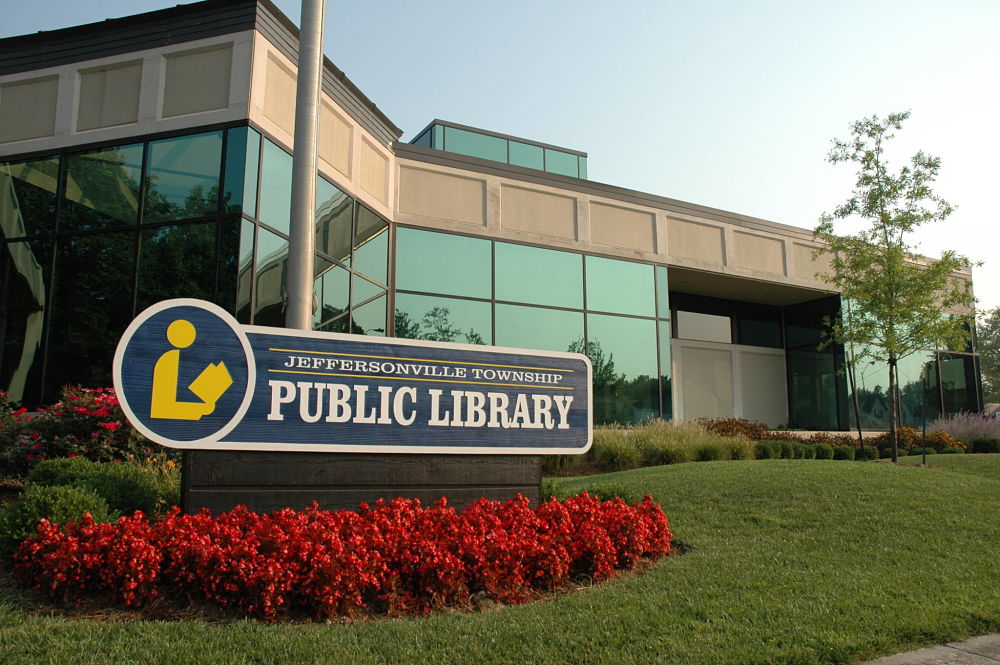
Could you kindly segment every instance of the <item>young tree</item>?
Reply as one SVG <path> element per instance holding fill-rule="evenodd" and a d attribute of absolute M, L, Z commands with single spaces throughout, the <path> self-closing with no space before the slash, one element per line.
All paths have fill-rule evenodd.
<path fill-rule="evenodd" d="M 977 346 L 979 351 L 984 393 L 984 403 L 1000 403 L 1000 307 L 992 309 L 979 313 L 977 325 Z"/>
<path fill-rule="evenodd" d="M 945 251 L 938 260 L 928 260 L 916 254 L 909 237 L 918 226 L 947 219 L 954 208 L 932 192 L 931 185 L 939 171 L 941 160 L 918 151 L 906 166 L 891 172 L 885 153 L 886 146 L 910 112 L 864 118 L 852 124 L 850 141 L 835 140 L 827 159 L 832 163 L 850 162 L 857 168 L 856 186 L 850 197 L 830 214 L 824 214 L 813 234 L 832 252 L 832 272 L 821 277 L 838 289 L 847 310 L 831 325 L 831 341 L 850 345 L 858 352 L 847 361 L 854 362 L 866 358 L 888 365 L 890 405 L 889 421 L 893 462 L 897 462 L 898 361 L 921 348 L 962 348 L 968 338 L 968 318 L 947 313 L 974 305 L 970 283 L 955 278 L 955 273 L 971 268 L 970 260 L 952 251 Z M 836 235 L 834 221 L 859 219 L 868 223 L 864 229 L 852 235 Z"/>

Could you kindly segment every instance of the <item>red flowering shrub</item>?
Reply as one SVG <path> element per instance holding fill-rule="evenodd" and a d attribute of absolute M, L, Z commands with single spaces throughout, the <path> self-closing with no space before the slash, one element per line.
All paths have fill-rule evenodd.
<path fill-rule="evenodd" d="M 23 476 L 39 462 L 46 459 L 64 457 L 84 457 L 93 461 L 106 462 L 126 460 L 141 461 L 152 457 L 159 458 L 169 454 L 140 435 L 127 421 L 112 388 L 87 389 L 76 387 L 64 387 L 61 392 L 59 401 L 30 415 L 24 408 L 15 409 L 0 392 L 0 474 Z"/>
<path fill-rule="evenodd" d="M 482 499 L 458 513 L 443 500 L 425 509 L 418 500 L 401 499 L 362 506 L 360 511 L 321 511 L 316 504 L 304 511 L 284 510 L 260 516 L 241 507 L 214 517 L 208 511 L 184 516 L 176 509 L 160 523 L 151 523 L 139 512 L 114 524 L 97 524 L 89 516 L 60 528 L 43 520 L 34 536 L 23 542 L 14 557 L 14 574 L 21 583 L 64 598 L 87 593 L 104 593 L 129 607 L 155 599 L 166 588 L 272 621 L 289 609 L 321 617 L 348 615 L 361 608 L 393 614 L 421 614 L 440 607 L 466 605 L 476 593 L 500 602 L 521 603 L 542 592 L 560 588 L 576 575 L 605 580 L 617 570 L 633 569 L 643 558 L 656 559 L 669 552 L 671 535 L 665 513 L 648 497 L 630 506 L 619 499 L 603 502 L 585 492 L 564 502 L 550 501 L 533 510 L 522 496 L 507 502 Z"/>

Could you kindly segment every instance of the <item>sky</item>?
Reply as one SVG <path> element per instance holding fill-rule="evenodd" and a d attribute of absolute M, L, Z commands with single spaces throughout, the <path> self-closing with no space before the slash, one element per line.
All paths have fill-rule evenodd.
<path fill-rule="evenodd" d="M 842 0 L 822 2 L 794 0 L 618 0 L 509 0 L 494 4 L 466 0 L 327 2 L 324 52 L 410 138 L 436 118 L 588 152 L 589 179 L 809 229 L 851 195 L 855 174 L 851 166 L 826 162 L 833 138 L 848 138 L 850 123 L 864 117 L 908 110 L 912 113 L 888 151 L 891 166 L 899 168 L 919 149 L 943 162 L 934 190 L 957 208 L 948 220 L 918 229 L 911 239 L 921 254 L 933 257 L 952 249 L 982 264 L 972 271 L 979 309 L 1000 307 L 1000 235 L 996 199 L 1000 145 L 1000 38 L 1000 3 L 993 0 Z M 41 5 L 14 3 L 4 11 L 0 37 L 71 26 L 174 6 L 165 0 L 102 0 L 98 3 L 52 0 Z M 300 1 L 275 0 L 278 7 L 298 24 Z M 838 225 L 838 232 L 854 232 L 857 224 Z"/>

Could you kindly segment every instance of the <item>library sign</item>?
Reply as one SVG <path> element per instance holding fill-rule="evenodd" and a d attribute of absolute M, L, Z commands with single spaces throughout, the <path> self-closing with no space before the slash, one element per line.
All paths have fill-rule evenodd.
<path fill-rule="evenodd" d="M 130 325 L 118 344 L 114 360 L 114 385 L 124 412 L 141 434 L 167 447 L 227 450 L 393 453 L 567 454 L 586 453 L 592 442 L 591 363 L 585 355 L 327 333 L 241 325 L 218 306 L 192 298 L 160 302 L 141 313 Z"/>

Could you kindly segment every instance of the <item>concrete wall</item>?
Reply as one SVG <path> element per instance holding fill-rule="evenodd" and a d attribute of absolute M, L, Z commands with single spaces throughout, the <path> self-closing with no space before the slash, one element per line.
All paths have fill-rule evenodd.
<path fill-rule="evenodd" d="M 51 151 L 56 149 L 239 120 L 248 118 L 253 31 L 204 39 L 0 77 L 0 157 L 21 153 Z"/>
<path fill-rule="evenodd" d="M 668 206 L 638 204 L 628 196 L 616 197 L 604 193 L 601 186 L 588 187 L 587 181 L 576 181 L 573 189 L 560 184 L 554 177 L 546 184 L 544 174 L 529 181 L 510 176 L 399 157 L 397 163 L 396 222 L 444 231 L 481 235 L 556 248 L 681 267 L 817 290 L 816 297 L 831 289 L 815 275 L 829 267 L 829 259 L 812 260 L 811 231 L 774 224 L 749 227 L 737 220 L 731 222 L 674 211 Z"/>
<path fill-rule="evenodd" d="M 345 190 L 384 216 L 392 218 L 395 203 L 391 194 L 395 189 L 395 160 L 392 151 L 357 122 L 326 93 L 321 93 L 320 134 L 318 148 L 318 169 Z M 249 118 L 288 150 L 292 150 L 295 112 L 296 65 L 262 35 L 255 33 L 249 107 Z"/>

